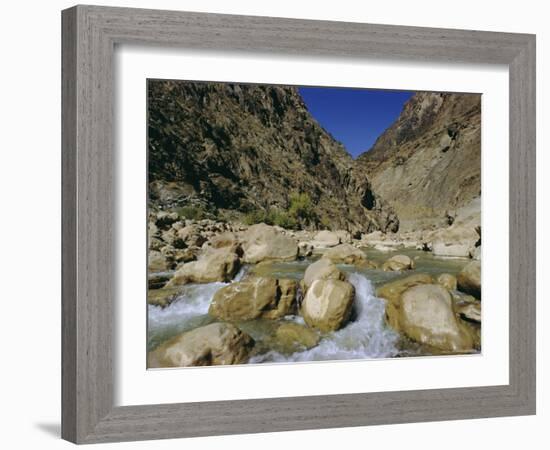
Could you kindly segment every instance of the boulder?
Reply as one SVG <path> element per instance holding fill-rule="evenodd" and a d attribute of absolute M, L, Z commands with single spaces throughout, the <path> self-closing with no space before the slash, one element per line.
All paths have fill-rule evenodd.
<path fill-rule="evenodd" d="M 455 306 L 456 312 L 459 316 L 461 318 L 464 320 L 475 323 L 481 323 L 481 302 L 478 301 L 474 303 L 466 303 Z"/>
<path fill-rule="evenodd" d="M 180 293 L 180 286 L 166 287 L 165 286 L 157 289 L 149 289 L 147 292 L 147 303 L 150 305 L 162 307 L 166 307 L 176 299 Z"/>
<path fill-rule="evenodd" d="M 397 271 L 410 270 L 414 269 L 415 265 L 413 260 L 409 257 L 405 255 L 395 255 L 390 258 L 383 264 L 382 269 L 385 271 Z"/>
<path fill-rule="evenodd" d="M 386 319 L 389 325 L 397 331 L 401 331 L 400 317 L 401 299 L 402 293 L 408 289 L 414 286 L 433 283 L 433 280 L 431 276 L 427 274 L 419 273 L 395 280 L 380 286 L 376 291 L 376 295 L 386 301 Z"/>
<path fill-rule="evenodd" d="M 328 279 L 345 280 L 345 276 L 343 272 L 339 270 L 333 262 L 328 259 L 322 258 L 314 263 L 308 266 L 304 274 L 303 283 L 305 289 L 307 290 L 315 280 L 322 279 Z"/>
<path fill-rule="evenodd" d="M 355 291 L 353 285 L 345 281 L 330 279 L 326 280 L 315 280 L 307 291 L 303 300 L 301 308 L 301 313 L 307 325 L 318 329 L 322 331 L 334 331 L 343 327 L 349 319 L 352 309 Z"/>
<path fill-rule="evenodd" d="M 162 230 L 167 229 L 171 227 L 173 223 L 177 222 L 179 220 L 179 216 L 177 213 L 173 212 L 162 211 L 157 214 L 155 220 L 155 224 L 158 228 Z"/>
<path fill-rule="evenodd" d="M 234 276 L 240 268 L 240 261 L 238 256 L 231 248 L 222 248 L 220 249 L 208 249 L 200 256 L 198 260 L 184 264 L 181 268 L 177 270 L 172 278 L 166 286 L 171 286 L 192 283 L 227 282 L 232 280 Z"/>
<path fill-rule="evenodd" d="M 235 282 L 217 291 L 213 298 L 209 310 L 210 315 L 220 320 L 229 321 L 243 321 L 261 318 L 268 319 L 277 319 L 295 312 L 297 284 L 295 280 L 257 277 L 245 281 Z"/>
<path fill-rule="evenodd" d="M 314 246 L 309 242 L 299 242 L 298 247 L 298 256 L 301 257 L 308 257 L 312 255 L 313 254 Z"/>
<path fill-rule="evenodd" d="M 452 226 L 438 230 L 430 234 L 426 243 L 431 247 L 433 254 L 437 256 L 458 257 L 462 257 L 469 258 L 471 252 L 475 247 L 480 238 L 475 226 L 457 225 Z"/>
<path fill-rule="evenodd" d="M 180 367 L 240 364 L 247 362 L 254 343 L 253 339 L 233 325 L 224 323 L 213 323 L 181 334 L 171 339 L 148 354 L 148 367 L 152 368 L 159 367 Z"/>
<path fill-rule="evenodd" d="M 452 291 L 457 289 L 457 281 L 456 277 L 452 275 L 447 273 L 443 273 L 438 276 L 436 281 L 438 281 L 436 282 L 447 289 L 447 290 Z"/>
<path fill-rule="evenodd" d="M 170 263 L 164 254 L 159 251 L 152 250 L 148 252 L 148 273 L 163 272 L 171 269 L 171 265 Z"/>
<path fill-rule="evenodd" d="M 340 243 L 351 243 L 352 241 L 352 236 L 350 232 L 345 230 L 337 230 L 333 232 L 339 237 Z"/>
<path fill-rule="evenodd" d="M 302 349 L 308 349 L 318 345 L 320 338 L 317 332 L 301 324 L 290 322 L 285 322 L 276 329 L 275 337 L 279 344 L 285 348 L 289 348 L 295 351 Z"/>
<path fill-rule="evenodd" d="M 335 232 L 327 230 L 322 230 L 317 233 L 314 237 L 312 241 L 310 242 L 313 247 L 321 249 L 333 247 L 339 245 L 341 242 L 340 236 Z"/>
<path fill-rule="evenodd" d="M 481 298 L 481 261 L 472 261 L 465 266 L 457 276 L 457 285 L 459 290 L 466 293 L 474 296 L 479 299 Z"/>
<path fill-rule="evenodd" d="M 334 263 L 359 265 L 368 265 L 367 257 L 365 253 L 361 250 L 357 248 L 350 244 L 340 244 L 325 251 L 321 258 L 328 259 Z"/>
<path fill-rule="evenodd" d="M 291 261 L 296 259 L 298 254 L 298 246 L 295 240 L 279 231 L 274 227 L 262 223 L 249 227 L 244 235 L 242 247 L 244 254 L 243 256 L 244 262 L 253 264 L 264 261 Z"/>
<path fill-rule="evenodd" d="M 240 242 L 236 234 L 229 231 L 227 231 L 216 235 L 209 240 L 210 246 L 214 248 L 225 248 L 223 247 L 239 248 Z"/>
<path fill-rule="evenodd" d="M 474 350 L 474 339 L 468 327 L 461 323 L 456 317 L 451 297 L 448 291 L 439 284 L 426 284 L 412 287 L 403 292 L 401 299 L 401 316 L 400 321 L 403 333 L 414 341 L 434 347 L 444 351 L 457 352 Z"/>

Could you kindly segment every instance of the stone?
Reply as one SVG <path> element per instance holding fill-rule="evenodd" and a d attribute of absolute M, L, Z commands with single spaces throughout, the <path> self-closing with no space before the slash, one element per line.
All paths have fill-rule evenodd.
<path fill-rule="evenodd" d="M 162 211 L 156 214 L 155 225 L 160 229 L 164 230 L 170 228 L 172 224 L 179 220 L 179 217 L 177 213 L 173 212 Z"/>
<path fill-rule="evenodd" d="M 337 233 L 332 231 L 326 230 L 322 230 L 317 233 L 314 237 L 311 243 L 314 247 L 320 249 L 333 247 L 340 244 L 341 240 Z"/>
<path fill-rule="evenodd" d="M 404 291 L 414 286 L 433 283 L 433 279 L 429 274 L 419 273 L 395 280 L 387 283 L 377 288 L 376 295 L 386 301 L 386 320 L 389 326 L 397 331 L 401 331 L 400 316 L 401 300 L 401 296 Z"/>
<path fill-rule="evenodd" d="M 464 320 L 476 323 L 481 323 L 481 302 L 478 301 L 474 303 L 466 303 L 455 306 L 456 311 L 459 316 Z"/>
<path fill-rule="evenodd" d="M 243 241 L 242 248 L 244 253 L 243 258 L 244 262 L 253 264 L 265 261 L 291 261 L 296 260 L 298 253 L 298 246 L 296 241 L 292 238 L 284 234 L 271 226 L 261 223 L 250 227 L 243 235 Z"/>
<path fill-rule="evenodd" d="M 240 243 L 239 239 L 235 233 L 228 231 L 221 233 L 212 237 L 209 241 L 210 246 L 214 248 L 221 248 L 228 247 L 235 248 L 239 247 Z"/>
<path fill-rule="evenodd" d="M 167 284 L 167 286 L 181 285 L 189 283 L 196 283 L 225 282 L 231 281 L 240 268 L 240 260 L 237 254 L 229 248 L 222 248 L 220 249 L 208 249 L 195 261 L 186 263 L 176 271 L 174 275 Z"/>
<path fill-rule="evenodd" d="M 298 247 L 298 256 L 303 258 L 311 256 L 313 253 L 314 247 L 311 243 L 307 242 L 299 242 Z"/>
<path fill-rule="evenodd" d="M 481 260 L 481 246 L 477 246 L 479 247 L 475 247 L 470 253 L 471 258 L 475 260 Z"/>
<path fill-rule="evenodd" d="M 456 277 L 452 275 L 447 273 L 443 273 L 438 276 L 436 280 L 438 284 L 439 284 L 447 289 L 447 290 L 452 291 L 457 289 L 457 281 Z"/>
<path fill-rule="evenodd" d="M 432 253 L 437 256 L 460 257 L 469 258 L 479 239 L 479 235 L 474 226 L 457 225 L 459 224 L 438 230 L 431 234 L 428 238 L 431 242 Z"/>
<path fill-rule="evenodd" d="M 451 297 L 448 291 L 439 284 L 427 284 L 412 287 L 403 292 L 401 300 L 401 324 L 402 330 L 410 339 L 445 351 L 458 352 L 466 352 L 474 349 L 474 339 L 468 328 L 458 321 L 455 314 Z"/>
<path fill-rule="evenodd" d="M 394 255 L 385 262 L 382 267 L 382 270 L 387 271 L 397 271 L 410 270 L 414 269 L 415 265 L 413 260 L 409 257 L 405 255 Z"/>
<path fill-rule="evenodd" d="M 281 345 L 285 348 L 291 348 L 295 351 L 302 349 L 309 349 L 318 345 L 320 338 L 317 332 L 312 329 L 300 324 L 291 322 L 285 322 L 276 329 L 275 337 L 279 343 Z"/>
<path fill-rule="evenodd" d="M 180 287 L 176 286 L 168 287 L 164 286 L 164 287 L 157 289 L 149 289 L 147 292 L 147 303 L 150 305 L 162 307 L 166 307 L 176 299 L 180 293 Z"/>
<path fill-rule="evenodd" d="M 213 323 L 181 334 L 171 339 L 148 354 L 148 368 L 202 366 L 241 364 L 247 362 L 255 341 L 247 334 L 243 332 L 233 325 L 224 323 Z"/>
<path fill-rule="evenodd" d="M 171 266 L 168 260 L 165 255 L 159 251 L 148 251 L 148 273 L 164 272 L 170 270 Z"/>
<path fill-rule="evenodd" d="M 295 312 L 297 284 L 295 280 L 257 277 L 245 281 L 235 282 L 218 290 L 214 296 L 209 309 L 209 314 L 217 319 L 227 321 L 246 321 L 260 318 L 267 319 L 278 319 Z"/>
<path fill-rule="evenodd" d="M 328 259 L 334 263 L 337 264 L 368 265 L 366 254 L 361 250 L 357 248 L 350 244 L 341 244 L 326 250 L 323 254 L 321 258 Z"/>
<path fill-rule="evenodd" d="M 468 294 L 472 295 L 478 299 L 481 299 L 481 262 L 474 260 L 466 265 L 457 276 L 457 285 L 459 290 Z"/>
<path fill-rule="evenodd" d="M 330 259 L 322 258 L 308 266 L 304 274 L 303 283 L 306 290 L 310 287 L 313 281 L 320 279 L 333 279 L 345 281 L 345 277 L 344 273 L 338 269 L 334 263 Z"/>
<path fill-rule="evenodd" d="M 322 331 L 334 331 L 343 327 L 349 319 L 353 304 L 355 291 L 353 285 L 345 281 L 329 279 L 327 280 L 315 280 L 307 291 L 303 300 L 301 308 L 301 313 L 307 325 Z"/>

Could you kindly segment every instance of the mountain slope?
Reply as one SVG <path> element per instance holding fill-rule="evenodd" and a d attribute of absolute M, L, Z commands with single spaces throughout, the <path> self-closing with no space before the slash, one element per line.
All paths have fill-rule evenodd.
<path fill-rule="evenodd" d="M 397 121 L 379 137 L 372 148 L 357 159 L 357 170 L 368 175 L 375 192 L 391 204 L 399 217 L 402 231 L 426 229 L 448 225 L 453 219 L 456 211 L 480 197 L 481 185 L 481 96 L 476 94 L 416 93 L 405 105 Z"/>
<path fill-rule="evenodd" d="M 148 86 L 149 206 L 170 207 L 199 204 L 217 213 L 237 215 L 260 209 L 288 209 L 291 193 L 307 193 L 313 201 L 319 221 L 312 226 L 326 226 L 360 232 L 397 230 L 399 221 L 391 208 L 374 193 L 365 172 L 355 169 L 354 162 L 341 144 L 335 140 L 312 118 L 295 87 L 150 80 Z"/>

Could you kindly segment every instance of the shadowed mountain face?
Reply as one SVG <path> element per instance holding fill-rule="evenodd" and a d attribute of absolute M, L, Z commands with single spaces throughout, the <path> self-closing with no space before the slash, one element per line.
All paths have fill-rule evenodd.
<path fill-rule="evenodd" d="M 476 94 L 417 93 L 408 101 L 396 122 L 379 137 L 372 148 L 357 159 L 357 170 L 369 175 L 373 190 L 393 206 L 399 218 L 402 230 L 425 229 L 447 225 L 457 212 L 470 204 L 478 205 L 481 189 L 481 96 Z"/>
<path fill-rule="evenodd" d="M 188 205 L 199 205 L 208 210 L 234 217 L 251 211 L 288 208 L 291 193 L 307 193 L 315 206 L 318 222 L 311 227 L 327 226 L 333 229 L 347 229 L 354 232 L 397 231 L 400 222 L 391 207 L 380 198 L 372 188 L 366 171 L 356 165 L 343 146 L 322 128 L 311 115 L 294 87 L 151 80 L 148 87 L 149 193 L 151 207 L 171 208 Z"/>

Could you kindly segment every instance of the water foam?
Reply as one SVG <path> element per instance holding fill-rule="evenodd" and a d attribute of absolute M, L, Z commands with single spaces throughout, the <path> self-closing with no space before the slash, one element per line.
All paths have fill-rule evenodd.
<path fill-rule="evenodd" d="M 285 355 L 272 351 L 253 357 L 249 363 L 277 362 L 320 361 L 350 359 L 365 359 L 391 357 L 396 356 L 398 352 L 397 346 L 398 334 L 386 326 L 384 317 L 385 309 L 384 301 L 376 297 L 373 284 L 362 274 L 352 273 L 349 277 L 349 281 L 355 288 L 355 309 L 356 319 L 340 330 L 329 334 L 322 339 L 319 345 L 309 350 L 298 352 L 291 355 Z"/>

